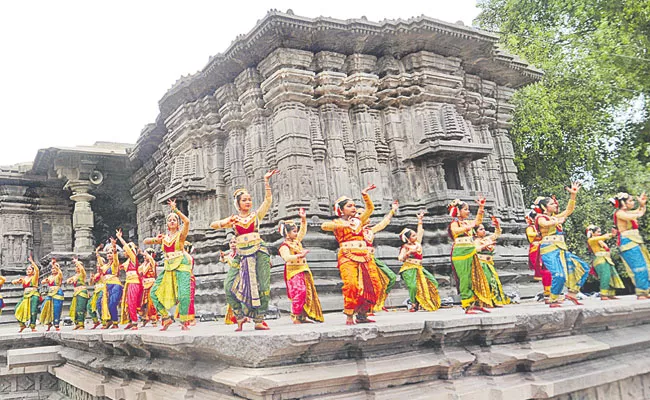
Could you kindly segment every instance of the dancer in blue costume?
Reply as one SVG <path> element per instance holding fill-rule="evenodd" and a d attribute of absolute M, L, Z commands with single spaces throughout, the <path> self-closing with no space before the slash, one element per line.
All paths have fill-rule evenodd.
<path fill-rule="evenodd" d="M 581 305 L 576 296 L 587 279 L 590 267 L 587 263 L 567 250 L 562 225 L 575 209 L 576 197 L 581 185 L 575 181 L 567 190 L 570 194 L 570 199 L 565 211 L 558 213 L 559 205 L 556 199 L 550 197 L 538 198 L 535 202 L 536 210 L 540 213 L 536 218 L 536 226 L 542 237 L 540 251 L 543 264 L 552 274 L 550 301 L 550 307 L 560 307 L 561 296 L 565 284 L 569 290 L 565 297 L 577 305 Z"/>
<path fill-rule="evenodd" d="M 635 202 L 633 197 L 626 193 L 619 193 L 609 201 L 617 208 L 613 216 L 615 225 L 618 231 L 618 243 L 622 260 L 636 288 L 637 299 L 649 299 L 649 279 L 650 255 L 639 232 L 638 218 L 642 217 L 645 214 L 647 198 L 646 194 L 644 193 L 637 197 L 638 207 L 635 209 Z"/>

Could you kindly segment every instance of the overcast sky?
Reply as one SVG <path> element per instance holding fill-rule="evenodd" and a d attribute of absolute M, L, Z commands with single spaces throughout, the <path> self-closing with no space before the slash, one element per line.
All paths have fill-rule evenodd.
<path fill-rule="evenodd" d="M 372 21 L 425 15 L 450 22 L 462 21 L 468 26 L 478 14 L 474 0 L 344 1 L 339 0 L 311 1 L 282 0 L 278 1 L 195 1 L 191 0 L 163 1 L 45 1 L 0 1 L 0 121 L 0 166 L 32 161 L 38 149 L 54 146 L 90 145 L 97 141 L 134 143 L 143 127 L 158 116 L 158 101 L 179 77 L 203 68 L 211 55 L 223 52 L 237 35 L 248 33 L 271 7 L 283 11 L 291 8 L 296 15 L 311 17 L 326 16 L 341 19 L 365 17 Z"/>

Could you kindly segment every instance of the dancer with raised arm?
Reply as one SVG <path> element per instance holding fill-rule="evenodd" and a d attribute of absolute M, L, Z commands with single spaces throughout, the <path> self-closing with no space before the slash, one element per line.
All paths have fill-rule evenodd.
<path fill-rule="evenodd" d="M 490 285 L 491 296 L 494 307 L 502 307 L 503 305 L 510 304 L 510 299 L 504 293 L 500 279 L 494 265 L 494 257 L 496 242 L 500 236 L 502 231 L 498 219 L 493 216 L 491 220 L 495 230 L 494 234 L 487 236 L 487 232 L 483 224 L 479 224 L 475 232 L 475 245 L 477 249 L 478 256 L 485 275 Z"/>
<path fill-rule="evenodd" d="M 36 323 L 38 312 L 38 304 L 40 295 L 38 291 L 39 279 L 39 268 L 30 255 L 28 259 L 30 263 L 26 270 L 26 276 L 13 280 L 11 284 L 19 284 L 23 286 L 24 293 L 22 298 L 15 308 L 15 316 L 20 326 L 19 334 L 27 327 L 28 322 L 32 332 L 36 332 Z"/>
<path fill-rule="evenodd" d="M 618 234 L 615 228 L 612 232 L 602 235 L 601 229 L 594 225 L 589 225 L 586 230 L 588 248 L 594 256 L 592 266 L 600 280 L 600 296 L 601 300 L 613 300 L 618 299 L 615 295 L 615 289 L 624 289 L 624 284 L 618 274 L 611 256 L 609 247 L 605 242 Z"/>
<path fill-rule="evenodd" d="M 638 219 L 644 215 L 646 211 L 647 195 L 644 193 L 637 197 L 638 207 L 635 208 L 635 201 L 633 197 L 627 193 L 618 193 L 615 197 L 609 200 L 616 209 L 613 216 L 615 225 L 618 231 L 618 243 L 622 260 L 635 286 L 637 298 L 641 300 L 649 298 L 649 293 L 650 285 L 649 281 L 650 255 L 639 232 L 639 226 Z"/>
<path fill-rule="evenodd" d="M 258 210 L 252 211 L 252 197 L 246 189 L 237 189 L 233 195 L 235 208 L 238 213 L 224 219 L 213 222 L 210 226 L 214 229 L 223 229 L 232 228 L 235 234 L 237 253 L 232 262 L 239 265 L 239 274 L 232 279 L 233 275 L 229 273 L 224 284 L 226 295 L 226 300 L 232 309 L 237 321 L 237 331 L 241 331 L 244 323 L 254 320 L 256 330 L 268 330 L 269 328 L 264 322 L 264 315 L 268 307 L 270 296 L 270 269 L 271 265 L 269 252 L 259 233 L 259 224 L 269 210 L 272 203 L 272 193 L 269 181 L 272 176 L 279 173 L 277 169 L 266 173 L 264 177 L 265 189 L 265 198 Z"/>
<path fill-rule="evenodd" d="M 101 273 L 100 282 L 106 286 L 99 293 L 97 301 L 97 312 L 101 317 L 103 325 L 101 329 L 117 329 L 119 326 L 120 316 L 118 310 L 122 297 L 123 287 L 118 277 L 119 271 L 119 261 L 116 242 L 115 238 L 110 238 L 111 245 L 105 247 L 105 252 L 107 249 L 107 262 L 104 262 L 102 258 L 98 258 L 98 263 L 101 269 Z"/>
<path fill-rule="evenodd" d="M 303 248 L 302 241 L 307 231 L 306 211 L 301 208 L 299 214 L 301 221 L 299 230 L 294 221 L 281 221 L 279 225 L 279 232 L 285 240 L 279 247 L 279 253 L 285 262 L 285 280 L 288 298 L 292 301 L 292 310 L 291 317 L 294 324 L 308 323 L 312 321 L 323 322 L 324 319 L 320 302 L 311 272 L 305 258 L 309 251 Z"/>
<path fill-rule="evenodd" d="M 127 243 L 123 238 L 122 229 L 117 229 L 116 236 L 122 246 L 127 257 L 127 261 L 120 265 L 120 270 L 125 270 L 126 276 L 122 297 L 120 302 L 121 306 L 120 323 L 127 324 L 124 329 L 127 330 L 138 330 L 138 316 L 142 302 L 143 293 L 142 278 L 139 269 L 140 263 L 138 257 L 142 260 L 143 256 L 138 254 L 139 252 L 137 246 L 132 242 Z"/>
<path fill-rule="evenodd" d="M 438 282 L 430 272 L 423 268 L 422 261 L 423 261 L 422 242 L 424 235 L 423 221 L 424 211 L 417 214 L 418 224 L 416 232 L 408 228 L 403 229 L 400 234 L 400 238 L 404 244 L 401 246 L 398 258 L 404 264 L 399 271 L 409 290 L 409 295 L 412 307 L 409 311 L 414 312 L 421 310 L 434 311 L 440 308 L 440 298 L 438 290 Z"/>
<path fill-rule="evenodd" d="M 151 299 L 151 289 L 157 277 L 157 264 L 153 256 L 155 254 L 155 250 L 151 248 L 147 248 L 144 252 L 140 251 L 144 258 L 144 263 L 139 267 L 142 278 L 143 290 L 143 297 L 140 315 L 142 322 L 142 328 L 151 322 L 153 327 L 157 327 L 158 316 L 157 311 Z"/>
<path fill-rule="evenodd" d="M 356 323 L 370 323 L 375 321 L 368 318 L 368 314 L 373 308 L 377 302 L 378 296 L 382 288 L 378 270 L 373 254 L 368 247 L 363 234 L 363 227 L 368 221 L 374 210 L 374 206 L 367 192 L 376 188 L 375 184 L 371 184 L 361 192 L 365 207 L 364 211 L 358 218 L 355 202 L 350 198 L 345 196 L 341 197 L 335 202 L 334 209 L 339 218 L 322 224 L 321 230 L 333 232 L 336 239 L 339 244 L 338 259 L 338 268 L 343 282 L 344 312 L 346 316 L 346 325 L 355 325 L 354 315 L 356 315 Z"/>
<path fill-rule="evenodd" d="M 538 213 L 536 210 L 531 210 L 525 217 L 527 223 L 526 234 L 529 244 L 529 248 L 528 259 L 529 269 L 534 271 L 534 279 L 541 282 L 543 286 L 543 296 L 546 303 L 549 303 L 551 283 L 552 279 L 550 271 L 544 267 L 541 261 L 541 255 L 539 251 L 542 237 L 536 227 L 535 220 Z"/>
<path fill-rule="evenodd" d="M 580 183 L 575 182 L 566 190 L 571 194 L 565 211 L 558 213 L 559 207 L 557 200 L 551 197 L 538 198 L 534 203 L 543 212 L 536 217 L 536 225 L 542 237 L 540 248 L 541 258 L 544 265 L 552 274 L 552 279 L 550 301 L 550 307 L 560 307 L 561 296 L 565 284 L 568 289 L 566 297 L 576 305 L 582 305 L 576 297 L 587 278 L 590 268 L 587 263 L 568 251 L 565 241 L 562 225 L 573 212 L 575 208 L 577 194 L 580 188 Z"/>
<path fill-rule="evenodd" d="M 94 283 L 93 292 L 87 306 L 87 313 L 93 320 L 93 327 L 89 329 L 96 329 L 100 324 L 101 326 L 103 320 L 110 320 L 110 314 L 108 310 L 108 305 L 102 308 L 100 303 L 103 299 L 107 299 L 105 294 L 106 290 L 106 286 L 102 279 L 103 273 L 102 266 L 107 262 L 101 257 L 100 252 L 104 246 L 100 244 L 95 250 L 96 260 L 96 273 L 90 276 L 90 283 Z M 102 316 L 102 309 L 105 315 Z"/>
<path fill-rule="evenodd" d="M 73 320 L 75 324 L 74 330 L 85 329 L 85 319 L 89 296 L 86 286 L 86 272 L 83 263 L 74 256 L 72 260 L 75 266 L 75 275 L 66 280 L 66 283 L 74 286 L 73 298 L 70 307 L 70 316 Z"/>
<path fill-rule="evenodd" d="M 473 221 L 469 220 L 470 212 L 469 205 L 458 199 L 453 200 L 448 207 L 449 212 L 452 219 L 448 229 L 449 236 L 454 240 L 451 257 L 453 267 L 458 280 L 458 290 L 461 297 L 461 304 L 466 314 L 475 314 L 479 311 L 489 313 L 488 307 L 493 306 L 489 284 L 479 260 L 473 238 L 475 228 L 481 224 L 483 219 L 486 199 L 480 195 L 477 201 L 479 206 L 476 217 Z"/>
<path fill-rule="evenodd" d="M 378 269 L 381 287 L 377 297 L 377 301 L 372 311 L 375 312 L 382 310 L 386 310 L 385 305 L 386 299 L 396 282 L 397 276 L 385 263 L 376 257 L 374 242 L 375 234 L 385 229 L 388 225 L 398 209 L 399 204 L 396 199 L 391 205 L 391 209 L 378 224 L 373 225 L 367 224 L 363 226 L 363 235 L 370 252 L 371 252 Z M 357 209 L 357 219 L 363 213 L 364 209 Z"/>
<path fill-rule="evenodd" d="M 43 279 L 41 283 L 49 286 L 48 292 L 43 302 L 40 319 L 40 323 L 47 326 L 47 331 L 49 331 L 54 323 L 56 331 L 60 330 L 60 322 L 64 298 L 64 293 L 62 288 L 63 276 L 60 267 L 55 258 L 52 258 L 51 263 L 51 272 L 49 276 Z"/>
<path fill-rule="evenodd" d="M 162 318 L 162 326 L 161 331 L 165 331 L 173 322 L 168 310 L 178 303 L 181 326 L 181 330 L 189 330 L 189 318 L 188 313 L 190 301 L 191 272 L 192 268 L 191 261 L 184 249 L 185 241 L 189 232 L 190 220 L 176 206 L 175 200 L 167 200 L 172 213 L 167 216 L 167 231 L 166 235 L 161 234 L 154 238 L 148 238 L 144 240 L 145 245 L 161 244 L 165 255 L 164 268 L 164 273 L 157 278 L 151 290 L 151 299 Z"/>

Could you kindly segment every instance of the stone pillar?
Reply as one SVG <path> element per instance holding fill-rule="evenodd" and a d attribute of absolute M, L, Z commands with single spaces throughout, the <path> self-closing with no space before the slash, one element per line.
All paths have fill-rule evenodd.
<path fill-rule="evenodd" d="M 314 184 L 314 166 L 308 106 L 313 99 L 313 90 L 314 72 L 306 70 L 311 64 L 313 53 L 290 49 L 279 48 L 257 65 L 264 79 L 261 86 L 268 109 L 272 112 L 270 120 L 273 134 L 277 168 L 282 172 L 277 178 L 279 193 L 277 201 L 281 206 L 278 210 L 280 218 L 297 211 L 301 207 L 308 208 L 316 195 Z"/>
<path fill-rule="evenodd" d="M 92 252 L 94 249 L 94 240 L 92 231 L 94 227 L 94 214 L 92 210 L 90 202 L 96 197 L 89 193 L 92 185 L 89 181 L 83 180 L 68 181 L 68 186 L 71 190 L 73 194 L 70 199 L 75 202 L 73 214 L 74 246 L 74 251 L 78 253 Z"/>
<path fill-rule="evenodd" d="M 348 76 L 345 83 L 347 88 L 351 106 L 350 115 L 352 130 L 352 134 L 356 151 L 356 158 L 360 180 L 359 184 L 362 188 L 371 183 L 376 183 L 378 187 L 373 196 L 380 199 L 384 198 L 380 174 L 376 142 L 377 138 L 375 133 L 373 116 L 370 107 L 375 105 L 378 99 L 375 95 L 379 83 L 378 76 L 374 73 L 377 60 L 375 56 L 360 54 L 351 54 L 346 60 L 345 66 L 348 72 Z M 380 203 L 376 208 L 380 209 Z"/>
<path fill-rule="evenodd" d="M 247 187 L 247 180 L 245 172 L 244 163 L 245 156 L 244 149 L 245 131 L 238 94 L 235 84 L 226 84 L 216 91 L 215 96 L 222 105 L 219 111 L 222 117 L 221 121 L 222 127 L 227 134 L 227 139 L 225 151 L 226 155 L 226 169 L 225 174 L 226 182 L 230 184 L 230 196 L 237 188 Z"/>

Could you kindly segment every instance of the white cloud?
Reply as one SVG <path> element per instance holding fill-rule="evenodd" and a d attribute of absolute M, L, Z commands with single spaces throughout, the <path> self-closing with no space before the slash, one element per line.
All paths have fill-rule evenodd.
<path fill-rule="evenodd" d="M 0 2 L 0 116 L 2 123 L 0 130 L 0 166 L 33 160 L 38 149 L 53 146 L 89 145 L 97 141 L 135 142 L 144 125 L 154 121 L 158 113 L 158 100 L 179 77 L 203 68 L 211 55 L 223 52 L 238 34 L 246 33 L 272 8 L 284 11 L 291 8 L 296 15 L 309 17 L 326 16 L 341 19 L 365 17 L 372 21 L 425 15 L 450 22 L 461 20 L 468 26 L 478 13 L 474 0 L 382 1 L 342 1 L 338 0 L 311 2 L 288 0 L 274 1 L 123 1 L 103 2 L 42 0 L 26 2 Z"/>

